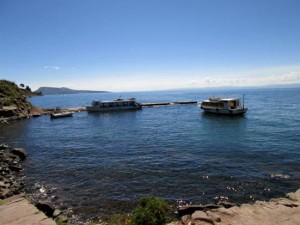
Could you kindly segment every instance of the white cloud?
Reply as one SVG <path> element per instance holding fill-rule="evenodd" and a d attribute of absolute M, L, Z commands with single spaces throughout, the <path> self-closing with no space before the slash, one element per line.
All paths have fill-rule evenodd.
<path fill-rule="evenodd" d="M 44 66 L 44 69 L 57 70 L 59 70 L 61 68 L 57 66 Z"/>
<path fill-rule="evenodd" d="M 251 74 L 248 74 L 245 78 L 245 75 L 237 76 L 223 75 L 225 76 L 219 77 L 209 77 L 201 78 L 197 80 L 190 80 L 188 84 L 189 86 L 198 87 L 209 87 L 232 86 L 257 86 L 264 85 L 285 84 L 300 83 L 300 72 L 286 72 L 288 73 L 267 75 L 258 77 L 259 76 L 251 76 Z"/>
<path fill-rule="evenodd" d="M 98 90 L 117 91 L 138 91 L 159 90 L 168 89 L 191 88 L 219 87 L 230 86 L 236 87 L 259 86 L 268 85 L 287 84 L 300 83 L 300 66 L 295 67 L 266 68 L 244 69 L 239 71 L 235 70 L 228 71 L 214 70 L 192 71 L 173 71 L 153 72 L 117 73 L 100 73 L 96 72 L 92 73 L 85 73 L 84 77 L 80 72 L 67 74 L 56 79 L 50 78 L 44 81 L 44 83 L 39 85 L 40 86 L 66 87 L 76 89 Z M 59 67 L 45 66 L 45 69 L 59 69 Z"/>

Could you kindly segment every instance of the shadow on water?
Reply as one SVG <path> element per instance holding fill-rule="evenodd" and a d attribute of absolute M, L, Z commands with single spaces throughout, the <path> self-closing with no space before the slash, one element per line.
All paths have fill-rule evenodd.
<path fill-rule="evenodd" d="M 243 126 L 247 124 L 248 119 L 246 115 L 238 115 L 232 116 L 234 115 L 228 115 L 218 114 L 208 113 L 202 112 L 201 114 L 202 122 L 207 123 L 216 123 L 219 125 L 224 127 L 225 128 L 227 126 L 234 129 L 239 129 L 240 126 L 244 127 Z M 232 131 L 234 131 L 233 129 Z"/>
<path fill-rule="evenodd" d="M 141 110 L 123 110 L 121 111 L 116 111 L 100 112 L 87 112 L 88 116 L 101 117 L 112 116 L 117 117 L 122 116 L 135 115 L 141 112 L 139 111 Z"/>
<path fill-rule="evenodd" d="M 246 117 L 247 116 L 243 114 L 237 115 L 232 115 L 220 114 L 210 113 L 202 112 L 201 115 L 203 118 L 211 119 L 215 119 L 230 120 L 237 120 L 242 119 Z"/>

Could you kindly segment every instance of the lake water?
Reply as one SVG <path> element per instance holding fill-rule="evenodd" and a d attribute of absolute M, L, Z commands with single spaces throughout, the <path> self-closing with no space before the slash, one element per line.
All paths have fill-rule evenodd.
<path fill-rule="evenodd" d="M 245 116 L 234 117 L 203 114 L 197 105 L 182 105 L 147 108 L 137 111 L 133 111 L 89 114 L 85 112 L 75 113 L 73 117 L 53 120 L 46 116 L 21 121 L 0 127 L 0 141 L 23 147 L 29 152 L 29 157 L 26 161 L 25 170 L 27 187 L 30 192 L 39 184 L 50 190 L 58 197 L 53 200 L 57 204 L 65 204 L 72 207 L 75 212 L 85 217 L 91 217 L 103 213 L 122 212 L 130 210 L 133 204 L 142 196 L 149 194 L 161 197 L 171 202 L 182 199 L 198 203 L 213 203 L 221 198 L 236 203 L 240 203 L 280 196 L 300 188 L 300 88 L 289 89 L 205 90 L 123 93 L 88 94 L 43 96 L 29 99 L 34 105 L 42 107 L 66 107 L 85 106 L 97 99 L 114 99 L 120 97 L 136 97 L 139 102 L 154 102 L 188 100 L 200 101 L 212 96 L 239 97 L 245 94 L 245 103 L 249 110 Z"/>

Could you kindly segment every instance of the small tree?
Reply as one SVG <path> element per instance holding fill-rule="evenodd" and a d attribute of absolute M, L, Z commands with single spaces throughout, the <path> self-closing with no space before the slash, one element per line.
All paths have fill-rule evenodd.
<path fill-rule="evenodd" d="M 28 86 L 26 86 L 26 91 L 31 92 L 31 88 Z"/>
<path fill-rule="evenodd" d="M 22 82 L 20 85 L 21 88 L 24 88 L 25 86 Z"/>

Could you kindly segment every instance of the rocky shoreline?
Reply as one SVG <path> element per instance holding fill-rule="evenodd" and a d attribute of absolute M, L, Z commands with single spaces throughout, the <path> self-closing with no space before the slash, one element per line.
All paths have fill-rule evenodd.
<path fill-rule="evenodd" d="M 219 225 L 262 224 L 295 225 L 300 224 L 300 189 L 294 193 L 289 193 L 286 198 L 280 198 L 272 199 L 268 202 L 262 201 L 257 201 L 253 204 L 244 204 L 238 207 L 236 204 L 224 201 L 217 204 L 203 205 L 190 205 L 183 201 L 178 201 L 177 214 L 179 220 L 167 225 Z M 13 148 L 6 144 L 0 144 L 0 199 L 5 199 L 26 192 L 23 173 L 22 172 L 23 168 L 22 165 L 27 156 L 27 152 L 22 148 Z M 45 213 L 48 217 L 52 218 L 56 221 L 65 222 L 72 225 L 78 225 L 89 224 L 92 220 L 83 220 L 78 216 L 69 208 L 63 205 L 55 205 L 52 200 L 56 198 L 54 191 L 37 184 L 34 192 L 26 193 L 26 198 L 41 211 Z M 106 225 L 108 224 L 99 220 L 98 224 Z"/>
<path fill-rule="evenodd" d="M 12 148 L 7 145 L 8 144 L 1 144 L 0 147 L 0 199 L 2 199 L 7 198 L 20 193 L 24 192 L 24 187 L 25 187 L 21 171 L 22 171 L 22 161 L 26 160 L 27 155 L 26 151 L 24 149 L 20 148 Z"/>
<path fill-rule="evenodd" d="M 0 124 L 8 124 L 19 120 L 28 119 L 32 117 L 39 117 L 45 115 L 49 115 L 55 111 L 57 109 L 53 108 L 36 108 L 31 109 L 30 113 L 24 113 L 26 114 L 20 113 L 19 114 L 16 110 L 16 107 L 2 107 L 2 109 L 0 109 Z M 74 108 L 69 108 L 62 110 L 65 112 L 75 112 L 86 111 L 86 108 L 84 107 L 72 107 Z"/>
<path fill-rule="evenodd" d="M 11 198 L 15 196 L 25 196 L 26 199 L 39 210 L 43 212 L 47 216 L 58 222 L 68 223 L 70 225 L 81 225 L 90 224 L 91 220 L 82 219 L 80 216 L 74 214 L 73 210 L 66 205 L 62 204 L 55 204 L 55 200 L 58 198 L 55 194 L 55 190 L 42 186 L 44 185 L 37 184 L 29 190 L 26 186 L 24 181 L 23 166 L 24 162 L 28 156 L 27 151 L 23 148 L 14 148 L 6 144 L 0 144 L 0 200 L 5 200 Z"/>
<path fill-rule="evenodd" d="M 66 207 L 62 209 L 55 205 L 47 197 L 52 193 L 43 193 L 44 191 L 42 187 L 37 186 L 38 190 L 44 196 L 31 193 L 26 193 L 26 189 L 24 181 L 23 166 L 24 161 L 28 155 L 25 149 L 21 148 L 13 148 L 6 144 L 0 144 L 0 200 L 7 199 L 11 197 L 16 196 L 21 194 L 25 195 L 27 200 L 37 207 L 40 211 L 44 212 L 47 216 L 61 222 L 65 222 L 70 221 L 70 224 L 79 224 L 77 216 L 74 216 L 72 211 Z"/>
<path fill-rule="evenodd" d="M 218 205 L 204 206 L 195 206 L 187 205 L 179 207 L 183 213 L 180 217 L 179 221 L 173 222 L 167 225 L 242 225 L 240 224 L 249 225 L 296 225 L 300 225 L 300 189 L 296 190 L 298 191 L 287 194 L 285 198 L 274 198 L 267 202 L 265 201 L 257 201 L 253 204 L 242 204 L 240 207 L 233 204 L 224 202 Z"/>

